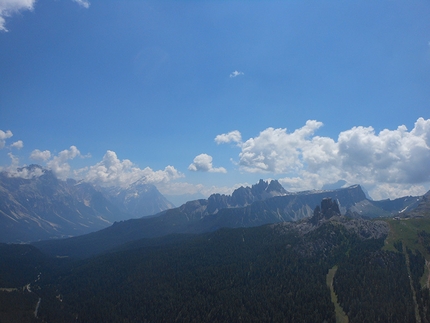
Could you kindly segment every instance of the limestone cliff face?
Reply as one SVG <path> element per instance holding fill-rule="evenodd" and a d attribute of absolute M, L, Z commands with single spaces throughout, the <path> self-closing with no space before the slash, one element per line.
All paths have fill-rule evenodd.
<path fill-rule="evenodd" d="M 316 224 L 320 221 L 324 219 L 329 219 L 333 217 L 334 216 L 340 216 L 341 214 L 338 204 L 330 198 L 324 198 L 321 203 L 321 208 L 320 206 L 316 206 L 312 217 L 310 220 L 311 223 Z"/>

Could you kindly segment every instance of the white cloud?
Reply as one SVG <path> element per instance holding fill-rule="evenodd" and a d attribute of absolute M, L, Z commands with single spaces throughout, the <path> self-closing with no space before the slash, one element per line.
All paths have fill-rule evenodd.
<path fill-rule="evenodd" d="M 5 25 L 6 23 L 5 18 L 26 10 L 33 10 L 36 0 L 0 0 L 0 31 L 6 32 L 8 31 Z M 85 8 L 89 8 L 90 4 L 89 0 L 72 0 L 77 3 L 81 6 Z"/>
<path fill-rule="evenodd" d="M 238 164 L 241 169 L 248 172 L 283 174 L 288 176 L 280 179 L 285 188 L 291 190 L 302 190 L 318 188 L 327 183 L 344 180 L 351 184 L 359 183 L 369 188 L 370 193 L 376 196 L 387 196 L 383 191 L 389 192 L 390 196 L 397 196 L 409 192 L 423 192 L 430 182 L 430 120 L 419 118 L 410 132 L 403 124 L 395 130 L 386 129 L 376 134 L 372 127 L 354 127 L 339 134 L 337 141 L 331 138 L 315 136 L 314 132 L 321 127 L 323 123 L 313 120 L 308 120 L 305 126 L 289 134 L 286 129 L 266 128 L 257 137 L 251 138 L 239 144 L 241 149 Z M 231 141 L 227 135 L 219 135 L 216 143 L 226 143 Z M 391 191 L 387 189 L 387 185 L 391 185 Z"/>
<path fill-rule="evenodd" d="M 9 166 L 9 170 L 12 170 L 17 168 L 19 164 L 19 158 L 11 153 L 10 151 L 8 154 L 8 155 L 11 159 L 11 165 Z"/>
<path fill-rule="evenodd" d="M 374 200 L 393 199 L 402 197 L 407 196 L 419 196 L 425 194 L 430 188 L 428 185 L 405 184 L 387 183 L 378 183 L 369 189 L 369 193 Z"/>
<path fill-rule="evenodd" d="M 341 133 L 337 143 L 339 151 L 338 156 L 341 162 L 341 168 L 350 175 L 356 173 L 356 177 L 366 179 L 372 179 L 377 182 L 388 183 L 418 184 L 430 181 L 430 169 L 429 165 L 430 157 L 430 120 L 425 120 L 420 117 L 417 121 L 413 130 L 408 132 L 406 126 L 400 126 L 395 130 L 384 130 L 377 134 L 372 127 L 355 127 L 350 130 Z"/>
<path fill-rule="evenodd" d="M 49 150 L 41 151 L 38 149 L 34 149 L 36 150 L 33 150 L 30 156 L 31 159 L 35 160 L 46 161 L 50 159 L 51 157 L 51 153 Z"/>
<path fill-rule="evenodd" d="M 6 140 L 7 139 L 13 136 L 12 132 L 9 130 L 8 130 L 5 132 L 1 130 L 0 131 L 0 149 L 4 148 Z"/>
<path fill-rule="evenodd" d="M 227 173 L 226 169 L 222 167 L 216 168 L 213 167 L 212 160 L 213 159 L 210 155 L 204 154 L 200 154 L 194 158 L 193 163 L 189 165 L 188 170 L 193 171 L 212 172 L 223 173 Z"/>
<path fill-rule="evenodd" d="M 241 134 L 237 129 L 226 134 L 217 135 L 214 140 L 217 144 L 235 142 L 233 143 L 241 144 L 242 141 Z"/>
<path fill-rule="evenodd" d="M 21 140 L 19 140 L 11 144 L 11 147 L 18 149 L 18 150 L 23 148 L 23 141 Z"/>
<path fill-rule="evenodd" d="M 260 133 L 258 137 L 247 139 L 241 146 L 242 150 L 239 156 L 239 164 L 242 169 L 249 172 L 259 172 L 286 173 L 300 170 L 303 166 L 303 158 L 301 158 L 301 151 L 306 149 L 313 143 L 307 138 L 323 124 L 314 120 L 308 120 L 305 126 L 289 134 L 286 129 L 280 129 L 268 128 Z"/>
<path fill-rule="evenodd" d="M 241 75 L 244 75 L 244 73 L 236 70 L 229 75 L 230 78 L 234 78 Z"/>
<path fill-rule="evenodd" d="M 40 168 L 31 168 L 31 169 L 23 167 L 19 168 L 19 158 L 11 153 L 9 151 L 8 155 L 11 159 L 11 165 L 10 165 L 6 167 L 0 167 L 1 172 L 2 171 L 6 171 L 7 172 L 7 176 L 12 177 L 17 177 L 21 178 L 30 179 L 34 177 L 38 177 L 42 175 L 44 171 Z"/>
<path fill-rule="evenodd" d="M 12 15 L 24 10 L 33 10 L 34 4 L 37 1 L 33 0 L 0 0 L 0 31 L 8 31 L 6 27 L 5 26 L 5 17 L 9 17 Z"/>
<path fill-rule="evenodd" d="M 6 22 L 4 18 L 1 14 L 1 11 L 0 14 L 0 31 L 7 31 L 7 29 L 5 27 Z"/>
<path fill-rule="evenodd" d="M 75 146 L 71 146 L 70 148 L 62 151 L 56 156 L 55 156 L 50 160 L 46 163 L 48 169 L 52 170 L 57 177 L 61 179 L 65 179 L 69 177 L 71 172 L 71 167 L 67 161 L 75 158 L 81 155 L 80 151 Z"/>
<path fill-rule="evenodd" d="M 8 176 L 13 177 L 17 177 L 26 179 L 30 179 L 36 177 L 38 177 L 44 174 L 44 172 L 42 168 L 34 168 L 28 169 L 30 168 L 21 167 L 23 168 L 18 168 L 10 169 L 8 172 Z"/>
<path fill-rule="evenodd" d="M 90 2 L 86 0 L 72 0 L 77 3 L 81 6 L 88 9 L 90 5 Z"/>
<path fill-rule="evenodd" d="M 119 160 L 115 152 L 108 150 L 101 161 L 95 165 L 89 167 L 89 169 L 83 171 L 85 180 L 104 186 L 118 186 L 125 187 L 139 180 L 145 183 L 150 183 L 152 184 L 165 183 L 184 176 L 172 166 L 168 166 L 163 170 L 154 171 L 148 167 L 141 169 L 135 165 L 128 159 Z"/>

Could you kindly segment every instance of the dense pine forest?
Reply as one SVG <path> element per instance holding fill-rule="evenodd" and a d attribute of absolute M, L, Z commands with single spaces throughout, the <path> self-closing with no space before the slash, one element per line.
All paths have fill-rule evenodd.
<path fill-rule="evenodd" d="M 199 235 L 173 235 L 161 238 L 138 240 L 101 255 L 85 259 L 47 257 L 32 245 L 0 245 L 1 260 L 0 267 L 0 322 L 278 322 L 336 322 L 337 312 L 341 308 L 350 322 L 430 322 L 430 302 L 425 255 L 429 247 L 429 235 L 425 230 L 416 231 L 413 240 L 392 239 L 393 235 L 376 238 L 372 237 L 365 238 L 347 218 L 325 219 L 316 213 L 311 220 L 294 225 L 282 223 L 251 228 L 225 229 Z M 336 268 L 332 286 L 327 285 L 327 276 L 331 268 Z M 337 301 L 332 300 L 330 286 L 337 296 Z M 390 220 L 395 231 L 396 220 Z M 371 226 L 373 222 L 363 220 L 365 224 Z"/>

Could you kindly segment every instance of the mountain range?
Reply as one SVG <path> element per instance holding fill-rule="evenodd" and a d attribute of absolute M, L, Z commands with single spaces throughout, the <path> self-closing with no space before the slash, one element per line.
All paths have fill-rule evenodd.
<path fill-rule="evenodd" d="M 415 208 L 424 197 L 408 197 L 380 202 L 368 200 L 359 185 L 339 189 L 324 191 L 309 191 L 294 193 L 289 193 L 275 180 L 268 182 L 261 180 L 256 184 L 250 187 L 242 187 L 234 191 L 232 195 L 213 194 L 207 199 L 202 199 L 188 202 L 179 207 L 166 210 L 152 216 L 124 221 L 116 222 L 111 226 L 102 230 L 85 235 L 57 241 L 42 241 L 32 243 L 46 253 L 54 256 L 87 257 L 102 253 L 116 248 L 125 243 L 144 238 L 153 238 L 165 236 L 171 234 L 198 234 L 206 232 L 212 232 L 222 228 L 254 227 L 266 224 L 290 222 L 313 217 L 315 207 L 324 199 L 329 198 L 336 201 L 339 206 L 339 212 L 353 218 L 374 218 L 381 214 L 391 217 L 399 215 L 399 211 Z"/>
<path fill-rule="evenodd" d="M 137 183 L 125 188 L 101 188 L 90 183 L 71 179 L 64 181 L 57 178 L 52 172 L 37 165 L 32 165 L 19 169 L 17 173 L 0 172 L 0 242 L 24 242 L 81 235 L 108 227 L 117 221 L 154 214 L 174 206 L 158 192 L 155 186 L 149 184 Z M 26 174 L 26 176 L 15 176 L 18 174 Z"/>
<path fill-rule="evenodd" d="M 337 322 L 339 316 L 351 322 L 430 322 L 430 307 L 429 276 L 425 269 L 430 255 L 430 192 L 422 196 L 380 201 L 369 200 L 359 185 L 335 189 L 292 193 L 285 190 L 278 181 L 260 181 L 250 187 L 241 187 L 229 195 L 213 194 L 207 199 L 196 200 L 143 217 L 126 219 L 148 207 L 141 198 L 146 195 L 159 201 L 157 191 L 139 181 L 127 188 L 99 188 L 89 183 L 58 179 L 49 171 L 34 165 L 25 170 L 40 174 L 29 178 L 15 177 L 2 173 L 0 189 L 1 215 L 15 216 L 15 221 L 29 224 L 28 228 L 22 225 L 20 234 L 32 235 L 30 223 L 47 224 L 47 231 L 57 221 L 57 230 L 67 227 L 60 219 L 68 223 L 94 222 L 94 218 L 115 221 L 112 225 L 98 231 L 63 239 L 52 239 L 25 244 L 0 244 L 0 322 L 291 322 Z M 1 231 L 12 235 L 12 226 Z M 152 207 L 160 207 L 157 201 Z"/>
<path fill-rule="evenodd" d="M 341 209 L 336 200 L 328 197 L 322 199 L 314 209 L 311 216 L 297 221 L 275 223 L 253 227 L 225 228 L 200 234 L 174 234 L 151 239 L 145 238 L 131 241 L 104 253 L 85 259 L 51 256 L 31 245 L 0 244 L 0 279 L 0 321 L 9 322 L 275 322 L 339 322 L 340 316 L 346 322 L 430 322 L 430 299 L 425 266 L 430 249 L 429 214 L 416 214 L 417 218 L 379 219 L 352 218 L 341 214 Z M 415 230 L 412 235 L 403 233 L 414 221 L 428 232 Z M 426 211 L 427 201 L 422 200 L 415 209 Z M 401 229 L 396 229 L 395 223 L 400 224 Z"/>
<path fill-rule="evenodd" d="M 314 208 L 326 197 L 337 201 L 341 213 L 357 218 L 393 217 L 414 209 L 424 197 L 405 197 L 393 200 L 375 201 L 368 199 L 359 185 L 329 190 L 315 190 L 291 193 L 285 190 L 277 180 L 265 181 L 261 180 L 250 187 L 239 187 L 231 195 L 213 194 L 209 198 L 190 201 L 178 207 L 174 207 L 153 185 L 138 181 L 127 187 L 99 187 L 91 183 L 69 179 L 65 181 L 56 178 L 52 172 L 37 165 L 31 165 L 17 171 L 28 175 L 26 177 L 18 176 L 5 172 L 0 172 L 0 242 L 25 242 L 74 237 L 70 240 L 58 241 L 55 248 L 59 250 L 60 246 L 75 241 L 90 254 L 100 252 L 99 245 L 105 250 L 136 238 L 152 238 L 174 233 L 200 233 L 212 231 L 225 227 L 251 227 L 271 223 L 295 221 L 312 216 Z M 54 245 L 47 242 L 41 242 L 41 244 Z M 109 236 L 111 241 L 104 242 Z M 85 244 L 91 245 L 88 249 Z"/>

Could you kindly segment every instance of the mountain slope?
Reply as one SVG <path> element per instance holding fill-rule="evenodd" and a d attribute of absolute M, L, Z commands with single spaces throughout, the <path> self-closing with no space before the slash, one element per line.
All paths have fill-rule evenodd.
<path fill-rule="evenodd" d="M 0 242 L 24 242 L 76 236 L 99 230 L 110 226 L 113 222 L 157 213 L 172 206 L 158 191 L 153 185 L 136 184 L 128 188 L 122 189 L 110 189 L 111 195 L 107 194 L 107 190 L 102 190 L 89 183 L 76 181 L 71 179 L 64 181 L 57 179 L 52 172 L 37 165 L 32 165 L 18 170 L 24 177 L 5 172 L 0 172 Z"/>
<path fill-rule="evenodd" d="M 12 242 L 27 241 L 83 234 L 104 228 L 110 225 L 115 215 L 120 213 L 118 209 L 101 196 L 94 188 L 87 184 L 78 184 L 74 181 L 59 181 L 52 172 L 33 165 L 30 170 L 40 169 L 42 175 L 30 178 L 11 177 L 5 172 L 0 173 L 0 242 Z"/>
<path fill-rule="evenodd" d="M 131 215 L 131 218 L 139 218 L 145 216 L 157 214 L 161 211 L 172 208 L 175 206 L 165 198 L 157 189 L 154 185 L 143 183 L 138 181 L 125 188 L 117 187 L 100 188 L 106 198 L 123 212 Z"/>
<path fill-rule="evenodd" d="M 286 222 L 250 228 L 223 229 L 199 235 L 175 235 L 162 238 L 137 240 L 110 253 L 81 261 L 70 261 L 41 270 L 40 279 L 30 285 L 42 300 L 39 311 L 40 318 L 46 321 L 63 322 L 287 322 L 336 322 L 334 307 L 325 281 L 329 268 L 338 268 L 333 280 L 333 289 L 339 297 L 339 302 L 351 322 L 415 322 L 413 291 L 409 276 L 414 280 L 424 272 L 423 257 L 410 255 L 408 264 L 401 252 L 381 251 L 389 226 L 383 221 L 351 219 L 341 215 L 336 201 L 326 198 L 314 209 L 312 217 L 296 222 Z M 421 315 L 429 305 L 428 290 L 423 290 Z M 38 258 L 30 260 L 37 264 Z"/>
<path fill-rule="evenodd" d="M 369 220 L 341 215 L 340 208 L 336 200 L 325 198 L 314 209 L 311 217 L 294 222 L 285 222 L 249 228 L 227 228 L 198 235 L 171 235 L 159 238 L 135 240 L 105 254 L 82 260 L 48 257 L 31 246 L 0 245 L 0 259 L 8 259 L 7 263 L 0 263 L 0 320 L 6 316 L 26 314 L 28 318 L 41 298 L 37 322 L 173 322 L 336 322 L 334 307 L 326 284 L 327 273 L 335 271 L 331 287 L 337 296 L 337 306 L 341 306 L 350 322 L 430 322 L 430 294 L 422 280 L 426 281 L 425 265 L 430 247 L 430 227 L 420 226 L 427 231 L 414 230 L 416 247 L 410 249 L 397 240 L 392 251 L 383 250 L 390 223 L 429 220 L 424 214 L 408 220 Z M 10 304 L 28 304 L 15 309 Z M 6 291 L 1 288 L 6 286 L 15 291 Z M 23 284 L 29 287 L 21 293 Z M 16 277 L 11 275 L 16 267 Z"/>
<path fill-rule="evenodd" d="M 428 191 L 422 198 L 418 199 L 417 204 L 413 209 L 408 208 L 401 212 L 400 216 L 405 217 L 421 217 L 425 216 L 429 217 L 430 215 L 430 191 Z"/>
<path fill-rule="evenodd" d="M 356 185 L 349 188 L 327 191 L 312 191 L 297 193 L 285 193 L 284 189 L 269 190 L 270 194 L 266 193 L 270 185 L 260 181 L 257 188 L 238 189 L 230 196 L 216 194 L 205 200 L 190 201 L 177 208 L 167 210 L 155 216 L 138 219 L 134 219 L 117 223 L 103 230 L 86 235 L 54 242 L 42 241 L 34 244 L 49 254 L 56 255 L 78 257 L 86 257 L 106 251 L 127 242 L 143 238 L 153 238 L 175 233 L 190 233 L 194 234 L 212 231 L 225 227 L 253 227 L 265 224 L 299 220 L 313 215 L 313 209 L 325 198 L 330 198 L 337 201 L 344 211 L 365 198 L 360 186 Z M 279 187 L 276 182 L 270 187 Z M 231 205 L 244 205 L 239 207 L 231 207 Z M 257 200 L 249 205 L 250 200 Z"/>

